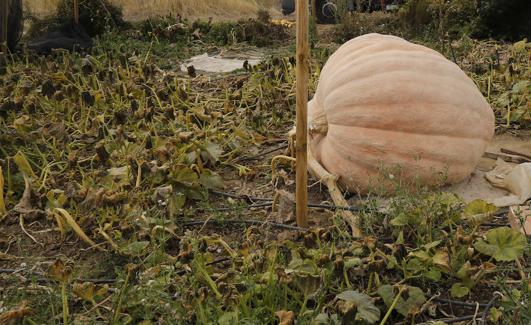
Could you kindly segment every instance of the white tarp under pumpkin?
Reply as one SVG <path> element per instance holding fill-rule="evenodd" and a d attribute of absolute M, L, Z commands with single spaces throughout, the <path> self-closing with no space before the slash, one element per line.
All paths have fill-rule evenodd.
<path fill-rule="evenodd" d="M 254 66 L 260 63 L 262 59 L 262 53 L 254 51 L 252 52 L 238 53 L 238 54 L 227 51 L 214 55 L 210 55 L 207 53 L 195 56 L 189 59 L 181 65 L 181 71 L 187 72 L 189 66 L 193 66 L 196 70 L 211 73 L 228 73 L 239 70 L 244 69 L 244 65 Z"/>

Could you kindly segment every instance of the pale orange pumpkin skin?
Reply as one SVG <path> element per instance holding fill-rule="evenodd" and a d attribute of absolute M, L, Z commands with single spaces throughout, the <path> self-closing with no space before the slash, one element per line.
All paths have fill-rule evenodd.
<path fill-rule="evenodd" d="M 316 159 L 329 172 L 338 176 L 341 184 L 349 190 L 365 193 L 380 185 L 382 165 L 392 169 L 399 166 L 401 172 L 386 187 L 394 186 L 395 181 L 408 183 L 415 178 L 422 185 L 434 186 L 440 184 L 442 174 L 446 177 L 445 183 L 455 183 L 463 180 L 471 174 L 492 138 L 494 133 L 494 116 L 493 111 L 473 81 L 455 64 L 436 51 L 390 35 L 368 34 L 356 38 L 342 45 L 329 59 L 323 68 L 315 95 L 309 104 L 308 122 L 311 148 Z"/>

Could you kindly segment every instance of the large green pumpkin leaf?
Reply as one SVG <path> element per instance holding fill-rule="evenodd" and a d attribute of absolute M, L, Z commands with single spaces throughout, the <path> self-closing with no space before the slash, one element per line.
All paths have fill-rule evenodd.
<path fill-rule="evenodd" d="M 513 261 L 522 256 L 526 245 L 526 239 L 524 235 L 509 228 L 503 227 L 493 229 L 487 232 L 486 237 L 486 241 L 481 239 L 474 243 L 474 248 L 482 254 L 493 257 L 497 261 Z"/>
<path fill-rule="evenodd" d="M 356 291 L 345 291 L 337 295 L 337 298 L 345 301 L 353 303 L 357 309 L 357 313 L 356 318 L 364 320 L 371 324 L 376 323 L 380 318 L 380 311 L 374 304 L 370 296 L 360 292 Z"/>

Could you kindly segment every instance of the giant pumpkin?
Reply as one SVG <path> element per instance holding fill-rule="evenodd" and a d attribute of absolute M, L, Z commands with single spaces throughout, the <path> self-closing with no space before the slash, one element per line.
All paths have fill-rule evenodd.
<path fill-rule="evenodd" d="M 494 134 L 494 113 L 472 80 L 455 64 L 436 51 L 390 35 L 368 34 L 356 38 L 342 45 L 329 59 L 323 68 L 315 95 L 308 105 L 309 152 L 329 173 L 338 177 L 340 183 L 349 190 L 363 193 L 383 187 L 389 191 L 397 183 L 433 186 L 445 183 L 459 182 L 471 174 Z"/>

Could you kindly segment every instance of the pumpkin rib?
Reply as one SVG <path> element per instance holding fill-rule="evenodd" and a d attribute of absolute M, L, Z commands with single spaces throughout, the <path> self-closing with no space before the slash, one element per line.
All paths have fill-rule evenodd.
<path fill-rule="evenodd" d="M 347 74 L 341 74 L 335 77 L 332 82 L 325 86 L 326 87 L 322 90 L 326 92 L 337 87 L 336 85 L 345 85 L 346 81 L 354 74 L 357 80 L 374 77 L 380 74 L 384 74 L 401 71 L 406 72 L 411 72 L 412 67 L 417 69 L 426 68 L 430 69 L 429 75 L 438 75 L 442 70 L 447 72 L 450 67 L 452 75 L 446 75 L 450 78 L 460 78 L 466 75 L 454 64 L 449 61 L 445 62 L 439 58 L 431 58 L 427 59 L 420 56 L 413 56 L 396 51 L 391 53 L 386 53 L 376 54 L 372 57 L 363 57 L 352 61 L 345 65 L 343 68 L 351 73 Z M 471 88 L 477 88 L 476 84 L 470 80 L 466 79 L 462 79 L 459 81 Z M 419 67 L 416 59 L 423 59 L 423 61 L 429 61 L 429 65 L 426 64 L 426 67 Z M 388 55 L 392 55 L 395 60 L 403 59 L 400 66 L 396 62 L 389 60 Z M 372 67 L 377 66 L 372 70 L 367 70 L 366 65 L 370 62 Z"/>
<path fill-rule="evenodd" d="M 352 90 L 368 88 L 379 87 L 381 91 L 377 97 L 367 93 L 366 96 L 371 96 L 375 101 L 385 102 L 388 96 L 397 96 L 404 97 L 405 95 L 416 96 L 421 96 L 434 90 L 438 90 L 438 94 L 432 94 L 443 100 L 449 98 L 445 96 L 464 95 L 471 92 L 479 92 L 476 87 L 464 83 L 460 84 L 452 78 L 440 75 L 436 76 L 427 75 L 413 80 L 409 78 L 410 71 L 404 70 L 400 71 L 392 71 L 371 76 L 364 77 L 351 82 L 336 86 L 327 93 L 325 100 L 325 107 L 331 107 L 326 104 L 326 99 L 335 100 L 341 99 L 344 100 L 349 99 L 344 94 L 358 96 L 361 91 L 355 92 Z M 385 92 L 385 88 L 396 88 L 395 84 L 387 82 L 388 77 L 393 78 L 396 83 L 420 84 L 424 87 L 416 87 L 407 91 L 397 94 L 390 91 Z M 470 96 L 466 96 L 467 105 L 472 105 L 477 99 Z M 429 83 L 429 80 L 435 78 L 438 82 Z M 449 84 L 449 81 L 454 82 Z M 343 97 L 338 95 L 343 94 Z M 360 99 L 365 99 L 365 96 Z M 478 110 L 483 110 L 479 107 Z"/>
<path fill-rule="evenodd" d="M 334 127 L 345 127 L 367 129 L 385 131 L 401 133 L 406 133 L 414 135 L 431 136 L 443 136 L 448 138 L 471 139 L 485 140 L 491 137 L 488 135 L 481 136 L 476 134 L 472 135 L 460 134 L 446 134 L 443 132 L 439 133 L 435 133 L 426 131 L 427 132 L 422 132 L 419 130 L 389 130 L 389 128 L 385 126 L 373 126 L 369 127 L 361 125 L 353 125 L 341 124 L 333 123 L 335 124 L 329 124 L 328 130 L 332 129 Z"/>
<path fill-rule="evenodd" d="M 428 53 L 420 49 L 412 47 L 406 47 L 402 48 L 382 48 L 379 52 L 370 51 L 368 47 L 366 53 L 358 51 L 354 52 L 349 52 L 349 55 L 342 59 L 343 61 L 334 62 L 334 64 L 341 64 L 342 67 L 346 69 L 349 65 L 360 64 L 360 66 L 364 63 L 381 58 L 389 59 L 391 55 L 395 64 L 398 58 L 406 58 L 413 63 L 418 63 L 414 60 L 422 57 L 423 61 L 427 57 L 431 60 L 449 65 L 456 66 L 455 63 L 446 60 L 446 58 L 436 55 L 432 53 Z M 327 69 L 322 72 L 326 74 L 326 70 L 332 70 L 333 66 L 325 68 Z M 331 61 L 332 57 L 328 60 Z"/>
<path fill-rule="evenodd" d="M 324 68 L 326 69 L 335 70 L 337 66 L 342 66 L 354 58 L 358 57 L 371 56 L 376 53 L 380 53 L 388 51 L 391 49 L 407 52 L 419 52 L 441 59 L 446 59 L 442 54 L 429 48 L 423 46 L 410 43 L 404 40 L 391 44 L 387 43 L 383 44 L 379 41 L 367 43 L 366 46 L 351 49 L 352 45 L 346 43 L 328 59 Z M 392 45 L 396 45 L 393 49 Z"/>
<path fill-rule="evenodd" d="M 335 107 L 334 101 L 350 102 L 351 105 L 377 103 L 385 105 L 389 102 L 388 96 L 393 96 L 396 85 L 385 82 L 386 76 L 382 74 L 381 76 L 375 76 L 372 78 L 366 78 L 339 86 L 330 91 L 328 95 L 324 98 L 323 105 L 325 112 Z M 399 73 L 393 73 L 395 80 L 403 86 L 411 85 L 410 89 L 416 84 L 422 83 L 424 87 L 418 87 L 399 94 L 400 98 L 408 97 L 411 100 L 418 100 L 422 98 L 426 98 L 428 94 L 433 96 L 440 102 L 444 101 L 461 102 L 461 105 L 482 113 L 482 115 L 489 115 L 492 113 L 481 107 L 476 96 L 465 96 L 471 92 L 464 87 L 458 87 L 455 83 L 449 84 L 447 82 L 429 83 L 428 80 L 409 80 L 406 72 L 401 72 L 401 79 L 396 75 Z M 373 93 L 365 91 L 376 86 L 374 85 L 379 85 L 379 92 L 378 96 L 373 96 Z M 371 101 L 366 102 L 369 96 Z M 452 81 L 449 77 L 446 81 Z M 436 94 L 432 93 L 435 91 L 439 92 Z M 479 92 L 476 87 L 475 91 Z"/>
<path fill-rule="evenodd" d="M 386 163 L 382 160 L 378 159 L 368 162 L 360 160 L 345 162 L 349 164 L 348 171 L 343 171 L 344 168 L 337 169 L 338 162 L 336 160 L 332 161 L 325 159 L 319 162 L 328 170 L 334 174 L 339 175 L 344 179 L 354 183 L 362 182 L 366 183 L 370 177 L 383 176 L 382 170 L 386 169 L 394 173 L 398 170 L 401 170 L 403 174 L 409 174 L 409 177 L 419 177 L 423 179 L 427 179 L 435 175 L 446 174 L 448 179 L 452 181 L 462 179 L 464 175 L 468 175 L 474 170 L 465 168 L 459 168 L 456 166 L 451 167 L 449 163 L 436 161 L 438 167 L 431 164 L 426 167 L 422 167 L 424 163 L 429 159 L 424 159 L 414 160 L 413 165 L 410 160 L 400 162 Z M 354 168 L 362 172 L 356 173 Z M 350 177 L 344 175 L 351 175 Z"/>
<path fill-rule="evenodd" d="M 451 133 L 451 137 L 480 138 L 490 138 L 490 134 L 474 124 L 476 120 L 486 117 L 478 111 L 471 111 L 466 116 L 462 116 L 457 122 L 452 115 L 461 114 L 461 108 L 455 104 L 445 104 L 442 102 L 428 102 L 420 104 L 415 101 L 408 102 L 395 104 L 387 104 L 376 103 L 360 104 L 348 106 L 347 104 L 337 105 L 336 110 L 326 112 L 326 119 L 329 129 L 335 125 L 342 126 L 364 127 L 370 124 L 370 128 L 379 129 L 389 129 L 402 132 L 422 134 L 431 135 L 429 134 L 439 135 Z M 402 112 L 397 118 L 391 118 L 391 115 L 396 112 Z M 383 118 L 377 115 L 383 114 Z"/>
<path fill-rule="evenodd" d="M 401 162 L 385 163 L 382 159 L 377 159 L 368 161 L 364 160 L 347 160 L 342 156 L 339 161 L 336 160 L 330 161 L 326 158 L 318 160 L 325 168 L 334 174 L 340 175 L 340 181 L 349 188 L 354 187 L 367 187 L 371 182 L 385 175 L 382 172 L 384 168 L 391 172 L 396 173 L 397 170 L 411 177 L 418 177 L 422 179 L 428 179 L 435 175 L 444 174 L 448 173 L 447 177 L 450 181 L 455 178 L 462 178 L 461 174 L 469 175 L 472 171 L 465 168 L 459 173 L 452 175 L 450 174 L 455 169 L 455 165 L 452 171 L 450 165 L 444 161 L 434 161 L 439 165 L 435 167 L 432 163 L 428 168 L 422 168 L 421 162 L 426 162 L 427 159 L 414 160 L 413 168 L 411 168 L 411 158 Z M 328 146 L 326 150 L 337 150 L 332 146 Z M 348 172 L 344 171 L 342 166 L 348 166 Z M 328 151 L 327 154 L 322 156 L 328 157 L 331 156 Z M 352 186 L 347 183 L 356 184 L 356 186 Z M 409 168 L 404 168 L 404 166 L 409 166 Z M 342 175 L 351 175 L 350 177 Z M 340 166 L 338 170 L 337 166 Z"/>
<path fill-rule="evenodd" d="M 398 138 L 394 137 L 392 141 L 388 141 L 385 145 L 368 144 L 367 141 L 359 142 L 349 142 L 348 146 L 343 139 L 341 139 L 334 135 L 334 132 L 339 132 L 336 130 L 332 130 L 325 138 L 334 144 L 329 146 L 333 148 L 339 153 L 342 152 L 338 149 L 343 149 L 343 152 L 352 151 L 351 146 L 363 149 L 364 154 L 372 154 L 375 149 L 386 154 L 386 157 L 396 154 L 402 158 L 409 159 L 415 158 L 415 155 L 422 154 L 427 160 L 442 162 L 446 160 L 451 160 L 459 163 L 468 160 L 469 158 L 458 152 L 454 152 L 450 155 L 447 153 L 441 153 L 437 148 L 426 148 L 424 147 L 428 141 L 421 142 L 417 141 L 411 141 L 412 143 L 416 143 L 417 145 L 408 149 L 407 151 L 401 151 L 406 147 L 400 144 Z M 437 138 L 444 138 L 439 141 L 432 138 L 431 142 L 438 143 L 449 143 L 443 140 L 448 136 L 440 136 Z M 472 138 L 467 138 L 468 142 L 483 142 L 482 139 Z M 415 137 L 424 136 L 423 134 L 412 134 L 408 133 L 407 136 L 417 138 Z M 390 132 L 392 131 L 379 130 L 375 130 L 379 132 Z M 459 139 L 459 143 L 461 143 L 465 140 Z M 389 149 L 395 149 L 391 153 Z M 454 142 L 458 141 L 454 138 Z M 365 128 L 357 128 L 360 129 L 367 129 Z M 396 133 L 403 133 L 401 132 L 393 132 Z"/>

